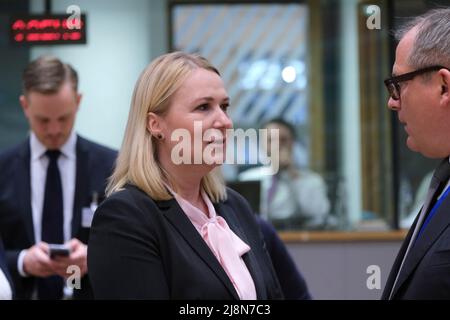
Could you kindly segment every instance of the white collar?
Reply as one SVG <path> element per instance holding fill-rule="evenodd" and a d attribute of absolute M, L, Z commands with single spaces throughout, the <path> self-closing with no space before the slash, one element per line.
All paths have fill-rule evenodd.
<path fill-rule="evenodd" d="M 69 159 L 76 159 L 76 149 L 77 135 L 73 129 L 67 141 L 61 146 L 60 150 L 63 155 Z M 39 140 L 33 131 L 31 131 L 30 138 L 30 142 L 31 160 L 36 160 L 42 157 L 47 150 L 47 149 Z"/>

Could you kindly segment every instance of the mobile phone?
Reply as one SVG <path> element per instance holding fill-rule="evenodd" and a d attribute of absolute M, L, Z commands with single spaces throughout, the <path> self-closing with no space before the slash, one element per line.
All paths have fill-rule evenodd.
<path fill-rule="evenodd" d="M 63 244 L 49 244 L 49 255 L 52 260 L 58 256 L 62 257 L 66 257 L 70 256 L 70 248 Z"/>

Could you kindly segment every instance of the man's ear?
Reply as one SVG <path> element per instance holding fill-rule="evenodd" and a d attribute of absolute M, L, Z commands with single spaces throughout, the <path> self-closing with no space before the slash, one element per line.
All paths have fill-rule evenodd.
<path fill-rule="evenodd" d="M 162 121 L 161 117 L 152 112 L 149 112 L 147 116 L 147 129 L 150 133 L 152 135 L 156 137 L 162 134 Z"/>
<path fill-rule="evenodd" d="M 446 69 L 443 69 L 439 70 L 440 81 L 441 91 L 441 99 L 442 103 L 445 103 L 449 108 L 450 106 L 450 94 L 449 90 L 450 82 L 450 71 Z"/>
<path fill-rule="evenodd" d="M 81 102 L 82 97 L 83 97 L 81 93 L 77 93 L 76 96 L 76 100 L 77 110 L 78 112 L 79 106 Z"/>
<path fill-rule="evenodd" d="M 19 100 L 21 106 L 26 117 L 27 116 L 28 118 L 28 112 L 29 104 L 28 100 L 25 95 L 20 95 Z"/>

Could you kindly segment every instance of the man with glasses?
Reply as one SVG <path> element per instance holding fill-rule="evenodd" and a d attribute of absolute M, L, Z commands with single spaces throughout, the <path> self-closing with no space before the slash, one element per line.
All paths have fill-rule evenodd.
<path fill-rule="evenodd" d="M 383 292 L 382 299 L 450 299 L 450 190 L 449 186 L 450 168 L 450 95 L 449 91 L 450 79 L 450 8 L 431 11 L 413 20 L 407 25 L 397 32 L 397 37 L 400 41 L 396 50 L 396 57 L 393 69 L 393 76 L 385 81 L 390 97 L 388 103 L 389 108 L 397 112 L 399 120 L 407 133 L 407 144 L 410 149 L 431 158 L 443 158 L 442 162 L 435 171 L 423 207 L 414 222 L 397 256 Z"/>

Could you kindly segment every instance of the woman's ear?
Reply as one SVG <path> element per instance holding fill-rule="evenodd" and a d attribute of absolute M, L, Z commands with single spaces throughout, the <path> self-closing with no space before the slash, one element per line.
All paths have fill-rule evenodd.
<path fill-rule="evenodd" d="M 150 134 L 156 138 L 163 135 L 162 134 L 162 126 L 161 121 L 162 121 L 161 117 L 152 112 L 149 112 L 147 116 L 147 129 L 150 133 Z"/>

